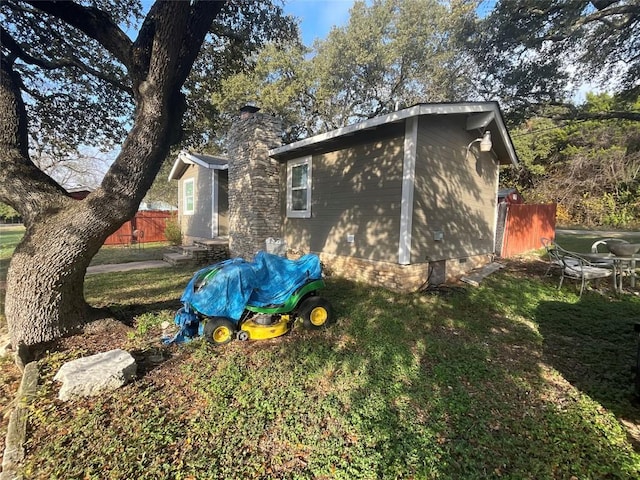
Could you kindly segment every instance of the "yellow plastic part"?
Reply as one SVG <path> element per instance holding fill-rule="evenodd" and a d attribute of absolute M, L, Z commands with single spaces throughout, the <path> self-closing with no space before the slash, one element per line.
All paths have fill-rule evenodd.
<path fill-rule="evenodd" d="M 249 340 L 261 340 L 273 338 L 283 335 L 289 330 L 289 315 L 282 315 L 279 321 L 270 325 L 261 325 L 254 322 L 250 319 L 242 324 L 241 330 L 248 332 L 249 336 Z"/>
<path fill-rule="evenodd" d="M 313 309 L 310 313 L 310 321 L 313 325 L 318 327 L 324 325 L 327 320 L 328 316 L 328 311 L 323 307 L 320 306 Z"/>
<path fill-rule="evenodd" d="M 213 331 L 212 337 L 215 343 L 225 343 L 231 340 L 233 333 L 228 327 L 224 326 L 219 326 Z"/>

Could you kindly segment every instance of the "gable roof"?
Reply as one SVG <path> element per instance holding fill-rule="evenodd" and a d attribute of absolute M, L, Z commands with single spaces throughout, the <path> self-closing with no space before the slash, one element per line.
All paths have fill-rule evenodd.
<path fill-rule="evenodd" d="M 488 129 L 492 132 L 493 149 L 500 163 L 518 165 L 517 156 L 503 118 L 502 113 L 497 102 L 462 102 L 458 103 L 430 103 L 418 104 L 408 108 L 373 118 L 354 124 L 301 140 L 269 150 L 269 155 L 273 158 L 280 160 L 285 160 L 315 153 L 326 152 L 344 142 L 345 138 L 369 135 L 374 131 L 387 131 L 394 130 L 403 131 L 404 124 L 408 118 L 427 115 L 464 115 L 466 119 L 466 129 L 470 131 L 478 129 Z"/>
<path fill-rule="evenodd" d="M 228 160 L 226 157 L 192 153 L 185 150 L 182 150 L 178 155 L 169 175 L 168 180 L 180 179 L 190 164 L 191 165 L 197 165 L 205 168 L 217 170 L 224 170 L 228 169 Z"/>

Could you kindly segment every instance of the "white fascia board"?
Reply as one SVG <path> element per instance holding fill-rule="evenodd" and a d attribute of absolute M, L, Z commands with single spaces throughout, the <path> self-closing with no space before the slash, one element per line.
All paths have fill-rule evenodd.
<path fill-rule="evenodd" d="M 228 161 L 226 158 L 217 156 L 207 155 L 206 156 L 213 158 L 219 161 L 223 161 L 226 163 L 224 165 L 216 164 L 212 164 L 207 162 L 188 152 L 183 150 L 180 153 L 178 157 L 180 159 L 185 163 L 190 164 L 195 164 L 205 168 L 217 170 L 224 170 L 228 169 Z"/>
<path fill-rule="evenodd" d="M 337 129 L 269 150 L 269 155 L 273 157 L 292 151 L 330 140 L 336 138 L 390 123 L 401 121 L 411 117 L 423 115 L 437 115 L 493 112 L 501 134 L 505 136 L 506 130 L 501 119 L 501 114 L 496 102 L 465 102 L 461 103 L 421 104 L 351 125 Z M 516 158 L 508 134 L 504 138 L 505 144 L 509 144 L 507 148 L 510 152 L 512 163 L 517 164 Z"/>
<path fill-rule="evenodd" d="M 169 180 L 178 179 L 177 172 L 187 165 L 197 165 L 207 169 L 220 170 L 228 170 L 228 162 L 223 165 L 215 164 L 211 164 L 206 162 L 184 150 L 182 150 L 179 154 L 169 174 L 168 178 Z M 227 159 L 223 157 L 218 157 L 210 156 L 213 158 L 227 162 Z"/>
<path fill-rule="evenodd" d="M 519 164 L 515 150 L 509 134 L 505 124 L 504 124 L 502 116 L 498 110 L 494 120 L 504 144 L 507 151 L 512 164 L 517 167 Z"/>
<path fill-rule="evenodd" d="M 418 117 L 415 116 L 406 121 L 405 129 L 403 167 L 401 205 L 400 232 L 398 250 L 398 263 L 401 265 L 409 265 L 411 261 L 412 226 L 414 193 L 415 185 L 415 172 L 417 152 Z"/>
<path fill-rule="evenodd" d="M 184 164 L 185 163 L 178 157 L 174 163 L 168 177 L 169 182 L 170 181 L 175 179 L 179 179 L 177 173 L 177 172 Z"/>
<path fill-rule="evenodd" d="M 419 105 L 408 109 L 402 110 L 354 124 L 301 140 L 268 151 L 270 156 L 276 156 L 282 153 L 312 145 L 336 138 L 396 121 L 399 121 L 409 117 L 419 114 Z"/>
<path fill-rule="evenodd" d="M 486 127 L 495 117 L 495 112 L 491 111 L 489 112 L 485 112 L 478 114 L 472 115 L 467 118 L 466 130 L 469 131 L 486 128 Z"/>

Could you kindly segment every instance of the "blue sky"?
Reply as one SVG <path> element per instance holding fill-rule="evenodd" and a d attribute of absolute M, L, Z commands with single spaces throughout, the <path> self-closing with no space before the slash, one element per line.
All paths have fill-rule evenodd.
<path fill-rule="evenodd" d="M 311 46 L 314 40 L 318 38 L 322 39 L 326 37 L 328 33 L 333 26 L 341 26 L 347 23 L 349 16 L 349 10 L 355 1 L 352 0 L 286 0 L 284 6 L 284 11 L 298 18 L 300 23 L 300 29 L 304 45 Z"/>
<path fill-rule="evenodd" d="M 347 23 L 349 16 L 349 11 L 355 0 L 284 0 L 284 12 L 298 18 L 301 33 L 304 44 L 308 46 L 312 45 L 314 40 L 318 38 L 322 39 L 326 37 L 328 33 L 333 26 L 341 26 Z M 143 12 L 147 12 L 154 0 L 142 0 Z"/>

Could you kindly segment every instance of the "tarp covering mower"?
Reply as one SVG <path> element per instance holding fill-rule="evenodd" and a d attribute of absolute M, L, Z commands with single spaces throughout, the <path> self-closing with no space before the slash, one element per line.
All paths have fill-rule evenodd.
<path fill-rule="evenodd" d="M 325 285 L 318 256 L 313 254 L 304 255 L 297 260 L 291 260 L 261 251 L 256 254 L 253 263 L 238 257 L 208 266 L 196 272 L 188 284 L 181 298 L 183 305 L 173 319 L 180 330 L 175 336 L 164 341 L 168 343 L 188 341 L 199 336 L 204 336 L 207 341 L 216 345 L 226 344 L 236 338 L 240 340 L 259 340 L 277 337 L 289 331 L 298 317 L 306 328 L 322 328 L 334 320 L 331 304 L 317 293 Z"/>

